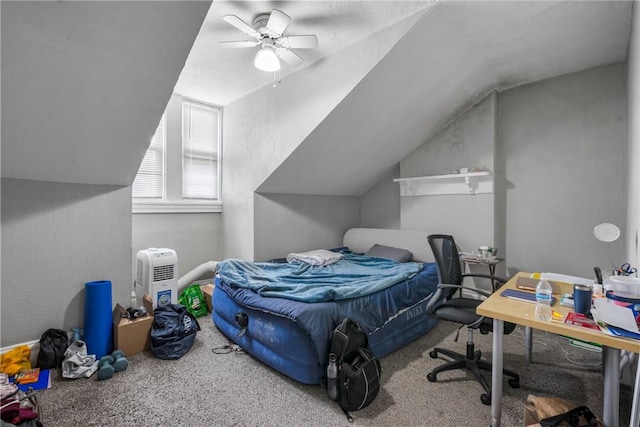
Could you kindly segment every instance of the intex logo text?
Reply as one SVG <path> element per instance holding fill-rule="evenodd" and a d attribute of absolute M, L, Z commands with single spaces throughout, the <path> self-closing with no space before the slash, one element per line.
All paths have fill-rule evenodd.
<path fill-rule="evenodd" d="M 416 316 L 421 315 L 424 313 L 424 310 L 422 306 L 417 306 L 407 311 L 407 320 L 408 320 Z"/>

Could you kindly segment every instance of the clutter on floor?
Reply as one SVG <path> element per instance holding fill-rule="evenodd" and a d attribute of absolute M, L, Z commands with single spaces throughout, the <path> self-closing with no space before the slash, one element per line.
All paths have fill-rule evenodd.
<path fill-rule="evenodd" d="M 35 367 L 31 362 L 31 346 L 19 345 L 0 355 L 0 378 L 1 412 L 3 424 L 37 427 L 43 425 L 35 394 L 40 390 L 51 388 L 51 369 L 59 370 L 58 378 L 73 380 L 93 378 L 97 381 L 109 380 L 116 374 L 127 370 L 129 363 L 128 356 L 150 349 L 160 359 L 177 359 L 189 351 L 200 328 L 195 316 L 182 304 L 168 304 L 154 309 L 151 297 L 145 294 L 140 304 L 132 304 L 128 309 L 117 303 L 111 310 L 111 281 L 86 282 L 85 320 L 83 328 L 72 328 L 71 332 L 60 329 L 51 328 L 43 332 L 38 343 L 38 352 Z M 206 314 L 211 291 L 208 300 L 198 285 L 189 286 L 184 300 L 198 317 Z"/>
<path fill-rule="evenodd" d="M 110 354 L 112 355 L 106 355 L 101 358 L 98 363 L 97 368 L 97 380 L 99 381 L 109 379 L 113 377 L 114 373 L 123 371 L 127 369 L 129 363 L 125 356 L 124 352 L 120 350 L 116 350 Z"/>
<path fill-rule="evenodd" d="M 71 344 L 65 352 L 63 361 L 62 362 L 62 374 L 63 378 L 75 379 L 83 377 L 88 378 L 96 372 L 98 368 L 98 364 L 95 354 L 88 354 L 86 345 L 84 341 L 78 340 Z"/>
<path fill-rule="evenodd" d="M 31 421 L 37 426 L 41 426 L 38 403 L 35 395 L 36 391 L 23 392 L 16 384 L 9 381 L 9 375 L 0 372 L 0 416 L 3 422 L 15 425 Z"/>

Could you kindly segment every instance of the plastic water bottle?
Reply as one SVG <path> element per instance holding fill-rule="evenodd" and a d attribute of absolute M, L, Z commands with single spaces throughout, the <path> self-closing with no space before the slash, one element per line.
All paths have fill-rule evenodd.
<path fill-rule="evenodd" d="M 337 358 L 335 354 L 331 353 L 329 356 L 329 364 L 327 368 L 327 389 L 328 397 L 336 402 L 338 399 L 338 375 Z"/>
<path fill-rule="evenodd" d="M 548 281 L 544 280 L 540 280 L 536 287 L 536 302 L 535 317 L 540 320 L 549 321 L 551 320 L 551 310 L 552 292 L 552 288 Z"/>

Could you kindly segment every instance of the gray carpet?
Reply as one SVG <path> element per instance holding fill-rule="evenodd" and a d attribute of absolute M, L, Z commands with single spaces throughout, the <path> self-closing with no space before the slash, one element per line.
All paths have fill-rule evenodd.
<path fill-rule="evenodd" d="M 416 341 L 382 359 L 382 390 L 370 406 L 352 414 L 356 421 L 350 425 L 336 403 L 328 400 L 322 386 L 302 385 L 282 375 L 249 356 L 236 353 L 214 354 L 211 349 L 228 344 L 228 340 L 214 326 L 210 317 L 200 319 L 202 330 L 190 352 L 177 361 L 158 360 L 149 352 L 130 356 L 128 369 L 105 381 L 96 381 L 95 376 L 89 379 L 65 380 L 53 374 L 52 388 L 39 394 L 44 426 L 351 426 L 490 426 L 490 408 L 480 402 L 481 386 L 468 374 L 458 370 L 442 374 L 436 383 L 428 382 L 425 374 L 444 360 L 429 358 L 428 351 L 436 346 L 464 351 L 466 334 L 463 330 L 459 341 L 454 344 L 455 326 L 441 322 L 437 328 Z M 523 426 L 523 410 L 527 395 L 553 396 L 589 406 L 596 415 L 602 415 L 602 397 L 601 354 L 572 347 L 564 338 L 535 331 L 534 363 L 527 366 L 523 354 L 523 330 L 519 329 L 505 338 L 504 366 L 517 371 L 521 377 L 521 388 L 512 390 L 504 381 L 503 426 Z M 630 413 L 631 389 L 623 385 L 620 400 L 621 425 L 627 425 Z M 491 358 L 491 335 L 477 335 L 476 341 L 485 358 Z"/>

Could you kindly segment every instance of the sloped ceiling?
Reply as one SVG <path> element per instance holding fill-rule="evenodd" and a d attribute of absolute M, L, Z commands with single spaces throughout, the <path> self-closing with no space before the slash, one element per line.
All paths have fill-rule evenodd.
<path fill-rule="evenodd" d="M 210 1 L 44 2 L 3 1 L 1 5 L 2 105 L 2 176 L 23 179 L 91 184 L 130 185 L 135 175 L 210 5 Z"/>
<path fill-rule="evenodd" d="M 212 4 L 174 91 L 184 96 L 224 106 L 273 82 L 273 74 L 258 70 L 251 64 L 259 47 L 235 49 L 221 48 L 220 41 L 253 40 L 223 20 L 224 15 L 235 15 L 251 26 L 257 16 L 270 13 L 274 7 L 289 15 L 292 20 L 285 31 L 285 35 L 315 34 L 318 38 L 318 47 L 314 49 L 295 49 L 296 53 L 304 59 L 303 63 L 295 67 L 283 62 L 280 74 L 282 78 L 308 67 L 316 62 L 360 41 L 381 30 L 414 14 L 422 12 L 432 6 L 436 0 L 400 1 L 373 0 L 369 1 L 322 0 L 288 1 L 236 1 L 216 0 Z"/>
<path fill-rule="evenodd" d="M 1 30 L 2 80 L 2 177 L 91 184 L 130 185 L 174 86 L 189 95 L 200 90 L 202 100 L 210 87 L 228 87 L 234 90 L 229 100 L 269 83 L 268 76 L 231 78 L 243 74 L 232 67 L 242 61 L 242 70 L 254 71 L 245 64 L 254 53 L 228 49 L 225 53 L 239 58 L 213 57 L 225 73 L 214 86 L 216 67 L 188 54 L 206 53 L 196 37 L 223 23 L 218 17 L 213 27 L 207 26 L 206 13 L 235 13 L 248 19 L 275 6 L 291 13 L 291 34 L 354 30 L 353 41 L 417 11 L 427 10 L 419 22 L 263 184 L 258 191 L 307 194 L 360 195 L 393 166 L 463 109 L 493 88 L 503 88 L 625 59 L 631 15 L 631 2 L 540 2 L 536 1 L 490 2 L 398 2 L 214 2 L 210 11 L 208 1 L 73 2 L 2 2 Z M 345 46 L 340 42 L 330 43 L 324 52 L 303 52 L 307 65 Z M 226 28 L 215 39 L 233 39 L 234 28 Z"/>
<path fill-rule="evenodd" d="M 364 193 L 402 159 L 440 129 L 458 113 L 479 100 L 492 89 L 499 90 L 563 74 L 625 60 L 631 20 L 631 2 L 592 2 L 582 1 L 536 2 L 495 2 L 473 1 L 439 3 L 428 10 L 416 24 L 259 188 L 258 192 L 335 195 L 360 195 Z"/>

